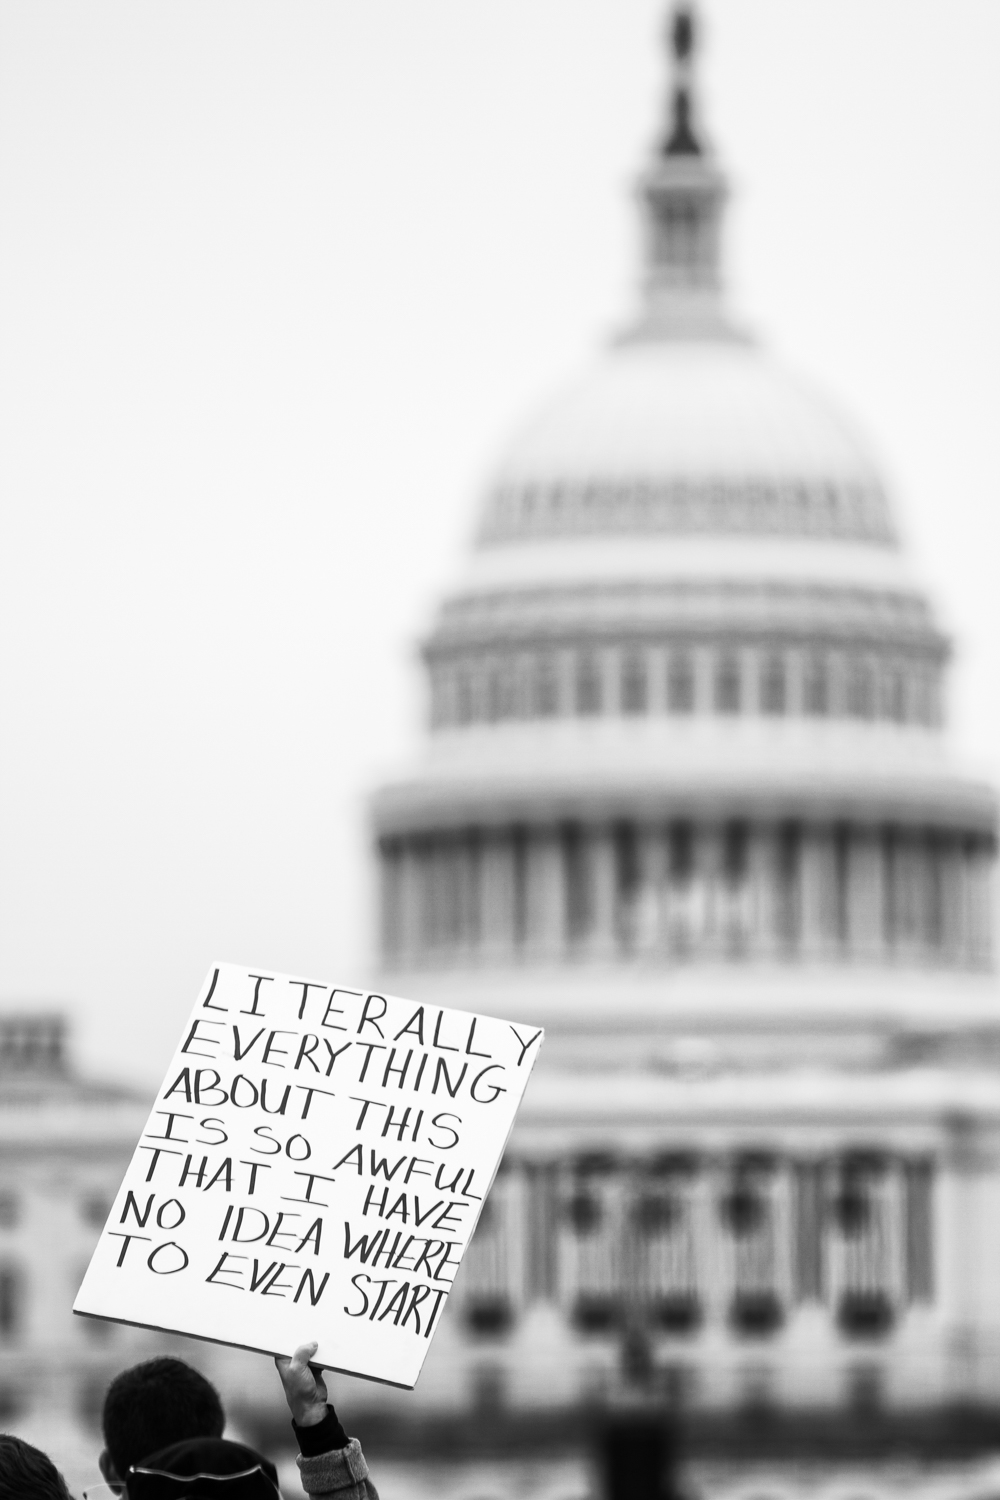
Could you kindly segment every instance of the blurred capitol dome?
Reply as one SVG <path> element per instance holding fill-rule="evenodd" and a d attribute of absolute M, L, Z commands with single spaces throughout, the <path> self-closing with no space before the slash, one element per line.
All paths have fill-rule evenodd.
<path fill-rule="evenodd" d="M 994 1158 L 955 1166 L 971 1139 L 1000 1125 L 1000 1031 L 991 957 L 994 795 L 949 760 L 941 706 L 949 646 L 902 548 L 880 476 L 865 443 L 831 403 L 779 367 L 729 317 L 720 286 L 719 242 L 726 187 L 696 114 L 692 15 L 682 7 L 673 18 L 674 76 L 667 129 L 640 181 L 648 244 L 642 313 L 590 371 L 524 427 L 498 463 L 463 576 L 443 603 L 426 645 L 432 727 L 420 762 L 376 796 L 385 984 L 398 992 L 547 1026 L 546 1044 L 513 1138 L 418 1395 L 461 1406 L 481 1376 L 497 1401 L 554 1412 L 637 1388 L 725 1415 L 750 1399 L 832 1411 L 861 1391 L 904 1410 L 1000 1396 L 1000 1272 L 995 1256 L 963 1258 L 960 1202 L 1000 1201 Z"/>

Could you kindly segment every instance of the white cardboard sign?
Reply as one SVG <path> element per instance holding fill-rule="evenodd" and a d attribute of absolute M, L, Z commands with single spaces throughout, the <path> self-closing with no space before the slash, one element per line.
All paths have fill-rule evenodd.
<path fill-rule="evenodd" d="M 317 1364 L 412 1389 L 502 1153 L 543 1036 L 541 1029 L 347 987 L 221 964 L 208 973 L 73 1306 L 76 1313 L 191 1335 L 275 1354 L 290 1354 L 301 1342 L 318 1339 Z"/>

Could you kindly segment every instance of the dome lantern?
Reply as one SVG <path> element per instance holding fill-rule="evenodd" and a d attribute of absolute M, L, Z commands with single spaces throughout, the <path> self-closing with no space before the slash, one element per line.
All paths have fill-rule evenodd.
<path fill-rule="evenodd" d="M 664 155 L 701 155 L 701 148 L 692 126 L 691 115 L 691 93 L 690 64 L 695 42 L 694 16 L 688 6 L 678 6 L 674 12 L 670 31 L 676 77 L 672 100 L 671 128 L 664 144 Z"/>
<path fill-rule="evenodd" d="M 637 327 L 629 332 L 632 338 L 738 338 L 725 316 L 721 295 L 720 246 L 722 215 L 727 193 L 725 179 L 697 125 L 697 100 L 694 77 L 696 33 L 693 11 L 685 4 L 675 8 L 670 29 L 674 76 L 667 133 L 641 178 L 639 188 L 646 223 L 647 263 L 644 310 Z"/>

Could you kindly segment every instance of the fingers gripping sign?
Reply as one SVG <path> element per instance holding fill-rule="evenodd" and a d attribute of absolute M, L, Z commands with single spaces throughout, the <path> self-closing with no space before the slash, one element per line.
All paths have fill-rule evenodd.
<path fill-rule="evenodd" d="M 328 1394 L 322 1371 L 319 1367 L 312 1366 L 309 1362 L 317 1352 L 318 1343 L 314 1341 L 299 1346 L 291 1357 L 275 1356 L 275 1365 L 282 1383 L 288 1407 L 296 1424 L 303 1427 L 318 1424 L 327 1414 Z"/>

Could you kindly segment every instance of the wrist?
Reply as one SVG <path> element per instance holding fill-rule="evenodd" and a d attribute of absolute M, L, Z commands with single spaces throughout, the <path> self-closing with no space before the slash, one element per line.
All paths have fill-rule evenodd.
<path fill-rule="evenodd" d="M 302 1457 L 314 1457 L 348 1447 L 351 1440 L 343 1428 L 332 1406 L 327 1406 L 326 1413 L 322 1421 L 311 1426 L 300 1426 L 298 1422 L 293 1423 L 293 1428 Z"/>
<path fill-rule="evenodd" d="M 302 1427 L 308 1427 L 317 1425 L 325 1419 L 329 1410 L 326 1400 L 313 1402 L 306 1404 L 297 1402 L 292 1408 L 292 1418 L 296 1425 Z"/>

